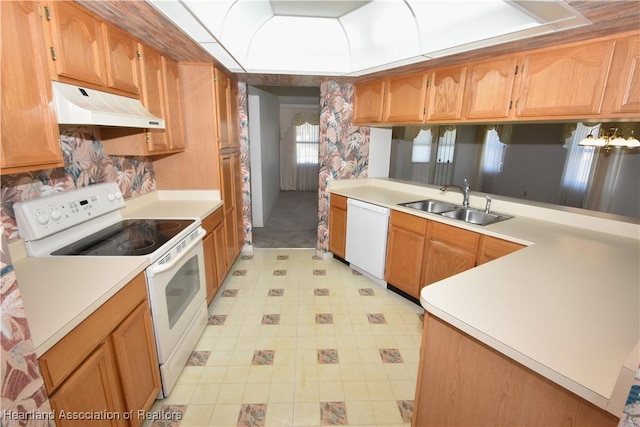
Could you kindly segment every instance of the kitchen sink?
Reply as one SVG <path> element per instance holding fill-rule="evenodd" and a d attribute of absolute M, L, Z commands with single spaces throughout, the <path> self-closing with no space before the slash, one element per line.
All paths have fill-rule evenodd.
<path fill-rule="evenodd" d="M 462 221 L 468 223 L 482 226 L 513 218 L 512 216 L 496 213 L 488 213 L 481 210 L 457 205 L 432 199 L 401 203 L 399 205 L 419 210 L 430 213 L 438 214 L 445 217 Z"/>
<path fill-rule="evenodd" d="M 512 218 L 511 216 L 494 213 L 488 213 L 471 208 L 460 207 L 450 211 L 441 213 L 442 216 L 463 221 L 469 223 L 479 225 L 486 225 Z"/>
<path fill-rule="evenodd" d="M 420 210 L 431 213 L 436 213 L 440 214 L 444 212 L 451 211 L 455 209 L 455 205 L 449 203 L 443 202 L 437 200 L 427 199 L 429 200 L 418 201 L 414 202 L 402 203 L 400 205 Z"/>

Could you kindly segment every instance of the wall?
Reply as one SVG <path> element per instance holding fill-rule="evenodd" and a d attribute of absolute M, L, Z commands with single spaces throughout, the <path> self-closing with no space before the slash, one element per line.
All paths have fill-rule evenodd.
<path fill-rule="evenodd" d="M 251 175 L 253 204 L 256 211 L 253 215 L 256 219 L 255 226 L 266 221 L 280 191 L 280 159 L 279 110 L 279 101 L 277 96 L 253 87 L 249 87 L 248 94 L 257 97 L 258 103 L 249 107 L 259 107 L 255 110 L 251 109 L 248 113 L 251 122 L 250 135 L 250 151 L 259 150 L 259 156 L 254 153 L 250 154 L 253 168 Z M 260 210 L 263 215 L 259 216 Z M 259 199 L 261 203 L 257 205 Z"/>
<path fill-rule="evenodd" d="M 352 125 L 354 85 L 332 81 L 324 81 L 320 87 L 320 157 L 318 219 L 318 228 L 317 251 L 323 253 L 328 253 L 329 184 L 332 180 L 343 179 L 356 179 L 368 177 L 368 169 L 370 134 L 370 128 Z"/>
<path fill-rule="evenodd" d="M 240 144 L 241 166 L 242 194 L 242 204 L 245 238 L 245 244 L 251 246 L 252 244 L 252 216 L 251 193 L 251 168 L 248 113 L 248 104 L 247 83 L 240 82 L 238 85 L 238 119 Z"/>
<path fill-rule="evenodd" d="M 24 201 L 101 182 L 117 182 L 126 200 L 153 191 L 156 187 L 153 164 L 149 158 L 124 157 L 104 155 L 98 128 L 81 127 L 62 129 L 60 138 L 65 164 L 64 168 L 27 172 L 11 175 L 3 175 L 1 179 L 1 189 L 2 208 L 0 212 L 4 234 L 9 241 L 18 238 L 18 231 L 13 210 L 13 203 L 20 201 Z"/>
<path fill-rule="evenodd" d="M 98 129 L 88 128 L 70 128 L 62 130 L 60 138 L 65 162 L 64 168 L 31 172 L 2 176 L 2 236 L 1 287 L 0 291 L 2 326 L 1 342 L 2 350 L 2 361 L 1 396 L 3 417 L 6 411 L 27 411 L 46 412 L 51 410 L 41 376 L 20 294 L 18 283 L 7 248 L 7 241 L 18 238 L 18 230 L 12 208 L 15 202 L 28 200 L 101 182 L 118 182 L 120 189 L 127 199 L 155 190 L 155 180 L 152 162 L 145 158 L 126 158 L 103 155 Z M 10 422 L 3 418 L 2 425 L 28 425 L 49 426 L 47 421 L 26 423 Z"/>

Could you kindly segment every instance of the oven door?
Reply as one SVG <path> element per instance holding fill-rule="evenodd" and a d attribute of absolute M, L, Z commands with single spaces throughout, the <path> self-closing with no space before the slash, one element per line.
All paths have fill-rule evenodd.
<path fill-rule="evenodd" d="M 206 297 L 202 238 L 203 232 L 172 260 L 165 264 L 154 263 L 146 269 L 147 283 L 160 365 L 165 363 L 173 350 L 186 332 L 201 308 L 204 301 L 206 307 Z"/>

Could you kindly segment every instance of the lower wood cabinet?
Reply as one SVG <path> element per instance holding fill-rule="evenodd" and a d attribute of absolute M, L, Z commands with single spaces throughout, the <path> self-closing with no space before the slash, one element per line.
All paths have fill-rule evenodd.
<path fill-rule="evenodd" d="M 336 194 L 330 194 L 330 201 L 329 234 L 329 251 L 339 257 L 344 259 L 346 255 L 346 235 L 347 213 L 347 198 Z"/>
<path fill-rule="evenodd" d="M 390 214 L 390 219 L 385 270 L 385 280 L 394 286 L 417 299 L 423 284 L 422 277 L 422 268 L 425 248 L 427 225 L 427 220 L 420 217 L 392 210 Z"/>
<path fill-rule="evenodd" d="M 227 262 L 226 253 L 226 238 L 223 207 L 221 207 L 204 219 L 202 223 L 206 233 L 203 244 L 205 263 L 205 275 L 207 299 L 207 304 L 210 304 L 227 274 L 229 266 Z"/>
<path fill-rule="evenodd" d="M 476 265 L 476 256 L 480 238 L 480 234 L 445 224 L 432 221 L 430 222 L 426 247 L 426 259 L 423 279 L 423 283 L 427 285 L 459 273 L 472 268 Z"/>
<path fill-rule="evenodd" d="M 412 421 L 413 427 L 458 426 L 558 426 L 563 425 L 586 426 L 618 426 L 619 419 L 491 348 L 429 313 L 425 313 L 416 391 Z"/>
<path fill-rule="evenodd" d="M 486 235 L 482 235 L 480 239 L 479 249 L 477 255 L 476 265 L 480 265 L 521 249 L 526 246 L 517 243 L 500 239 Z"/>
<path fill-rule="evenodd" d="M 145 419 L 137 417 L 138 411 L 146 411 L 150 409 L 160 390 L 160 376 L 144 273 L 141 273 L 39 358 L 39 364 L 50 400 L 58 418 L 56 426 L 140 426 Z M 114 413 L 113 419 L 100 420 L 72 419 L 78 413 Z M 135 415 L 126 420 L 125 413 Z M 66 412 L 71 418 L 61 417 Z"/>

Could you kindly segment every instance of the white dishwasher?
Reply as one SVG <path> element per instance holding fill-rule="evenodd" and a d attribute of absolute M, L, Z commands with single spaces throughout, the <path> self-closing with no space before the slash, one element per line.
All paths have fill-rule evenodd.
<path fill-rule="evenodd" d="M 347 204 L 346 261 L 350 263 L 351 268 L 363 274 L 382 286 L 387 287 L 384 278 L 386 251 L 389 213 L 390 209 L 349 198 Z"/>

